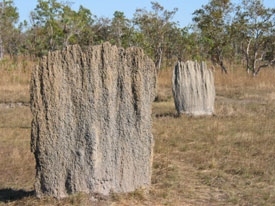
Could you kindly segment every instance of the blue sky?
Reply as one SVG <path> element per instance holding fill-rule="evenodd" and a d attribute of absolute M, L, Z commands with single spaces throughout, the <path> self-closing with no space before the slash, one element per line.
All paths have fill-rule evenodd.
<path fill-rule="evenodd" d="M 93 14 L 99 17 L 109 17 L 111 18 L 116 10 L 123 11 L 128 18 L 132 18 L 133 14 L 137 8 L 145 8 L 149 10 L 151 6 L 150 2 L 153 0 L 70 0 L 75 3 L 73 4 L 73 8 L 77 10 L 81 4 L 82 5 L 87 8 L 90 9 Z M 201 8 L 201 6 L 207 4 L 210 0 L 158 0 L 158 2 L 168 10 L 171 10 L 176 7 L 178 11 L 174 18 L 175 21 L 178 21 L 181 26 L 186 26 L 192 23 L 192 13 L 197 9 Z M 34 0 L 14 0 L 15 5 L 18 9 L 20 16 L 20 21 L 29 20 L 29 14 L 35 7 L 38 1 Z M 263 0 L 264 4 L 268 7 L 275 8 L 275 0 Z M 233 0 L 233 2 L 238 2 L 241 0 Z"/>

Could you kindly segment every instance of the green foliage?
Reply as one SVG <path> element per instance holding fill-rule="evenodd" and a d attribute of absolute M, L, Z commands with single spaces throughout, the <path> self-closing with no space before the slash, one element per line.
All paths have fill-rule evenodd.
<path fill-rule="evenodd" d="M 171 21 L 178 9 L 176 8 L 171 11 L 165 10 L 159 3 L 155 2 L 151 2 L 152 6 L 152 11 L 148 11 L 144 9 L 137 9 L 133 20 L 134 24 L 138 27 L 138 32 L 142 33 L 144 38 L 142 45 L 137 45 L 143 47 L 149 56 L 153 58 L 158 69 L 160 69 L 161 64 L 164 53 L 169 40 L 169 35 L 170 31 L 174 28 L 176 24 Z"/>
<path fill-rule="evenodd" d="M 32 25 L 30 32 L 30 41 L 34 43 L 34 48 L 30 49 L 38 56 L 45 55 L 49 51 L 60 49 L 70 44 L 74 44 L 87 45 L 91 43 L 91 39 L 89 39 L 93 34 L 91 27 L 94 22 L 93 16 L 90 11 L 82 6 L 80 6 L 79 10 L 75 11 L 71 9 L 69 2 L 64 3 L 60 3 L 55 0 L 38 0 L 38 4 L 33 12 L 31 13 Z"/>
<path fill-rule="evenodd" d="M 65 46 L 71 44 L 89 45 L 91 40 L 89 39 L 93 34 L 91 27 L 93 25 L 94 21 L 92 13 L 87 9 L 82 6 L 81 5 L 79 9 L 77 12 L 72 10 L 69 6 L 65 6 L 63 9 L 61 24 L 63 29 L 63 38 L 64 44 Z"/>
<path fill-rule="evenodd" d="M 44 55 L 49 51 L 57 50 L 72 44 L 77 44 L 84 46 L 98 44 L 108 41 L 117 46 L 126 48 L 132 46 L 142 47 L 146 54 L 154 60 L 156 67 L 160 69 L 164 61 L 170 64 L 175 60 L 211 60 L 214 65 L 218 64 L 224 72 L 228 72 L 224 62 L 246 62 L 247 71 L 252 71 L 255 76 L 263 67 L 275 64 L 275 9 L 265 8 L 260 0 L 244 0 L 235 7 L 230 0 L 211 0 L 193 13 L 193 25 L 181 28 L 173 19 L 178 10 L 177 8 L 170 11 L 167 10 L 157 2 L 151 2 L 151 9 L 137 9 L 132 20 L 128 19 L 122 11 L 115 11 L 111 19 L 102 17 L 98 18 L 88 9 L 80 6 L 78 10 L 72 10 L 72 2 L 64 2 L 60 0 L 38 0 L 36 7 L 31 13 L 31 21 L 17 24 L 19 15 L 12 0 L 3 0 L 0 4 L 0 60 L 3 53 L 14 55 L 22 53 L 37 57 Z"/>
<path fill-rule="evenodd" d="M 11 55 L 16 54 L 17 52 L 16 47 L 17 39 L 16 37 L 18 36 L 19 32 L 15 27 L 16 22 L 17 23 L 19 16 L 17 9 L 14 5 L 14 4 L 13 0 L 5 0 L 1 2 L 0 3 L 0 53 L 0 60 L 3 56 L 4 51 L 5 52 Z"/>
<path fill-rule="evenodd" d="M 208 55 L 211 59 L 213 63 L 218 63 L 221 67 L 223 71 L 227 71 L 224 65 L 223 61 L 224 57 L 230 49 L 231 34 L 230 29 L 230 14 L 233 8 L 230 0 L 211 0 L 209 3 L 193 13 L 194 17 L 193 19 L 197 24 L 197 26 L 200 30 L 201 37 L 201 41 L 205 49 L 204 53 Z"/>
<path fill-rule="evenodd" d="M 7 25 L 5 26 L 11 25 L 17 22 L 19 17 L 19 15 L 17 11 L 17 9 L 14 5 L 14 4 L 13 0 L 5 0 L 2 2 L 0 2 L 0 5 L 1 25 Z"/>
<path fill-rule="evenodd" d="M 241 5 L 236 8 L 236 16 L 232 24 L 233 25 L 235 38 L 241 45 L 240 49 L 246 61 L 247 72 L 252 71 L 253 75 L 255 75 L 264 67 L 275 62 L 275 53 L 274 55 L 275 47 L 274 37 L 275 33 L 275 9 L 265 8 L 260 0 L 243 0 Z"/>
<path fill-rule="evenodd" d="M 38 4 L 35 9 L 31 14 L 32 24 L 32 31 L 34 35 L 32 41 L 35 46 L 34 50 L 40 55 L 44 55 L 47 51 L 52 50 L 59 49 L 62 42 L 62 29 L 59 24 L 61 18 L 64 5 L 63 5 L 55 0 L 47 0 L 49 1 L 38 0 Z"/>
<path fill-rule="evenodd" d="M 131 37 L 133 28 L 131 26 L 131 21 L 125 17 L 124 13 L 119 11 L 114 11 L 116 12 L 112 15 L 114 16 L 111 22 L 111 38 L 110 42 L 120 47 L 122 46 L 125 48 L 129 47 L 131 44 Z"/>

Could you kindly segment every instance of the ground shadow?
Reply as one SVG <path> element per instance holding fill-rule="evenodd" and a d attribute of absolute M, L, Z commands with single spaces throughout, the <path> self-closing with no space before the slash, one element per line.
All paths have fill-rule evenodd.
<path fill-rule="evenodd" d="M 181 116 L 179 114 L 171 112 L 164 112 L 166 113 L 156 114 L 155 115 L 156 118 L 169 117 L 178 118 Z"/>
<path fill-rule="evenodd" d="M 0 189 L 0 202 L 8 202 L 13 201 L 20 200 L 26 197 L 32 196 L 34 195 L 34 191 L 17 190 L 11 189 Z"/>

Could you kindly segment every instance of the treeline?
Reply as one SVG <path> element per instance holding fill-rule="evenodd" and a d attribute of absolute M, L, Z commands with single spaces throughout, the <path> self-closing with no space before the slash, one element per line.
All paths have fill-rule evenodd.
<path fill-rule="evenodd" d="M 265 8 L 261 0 L 243 0 L 239 5 L 233 5 L 230 0 L 210 0 L 208 4 L 193 12 L 193 25 L 181 28 L 177 22 L 173 21 L 174 15 L 178 12 L 177 8 L 169 11 L 156 2 L 152 2 L 151 10 L 137 9 L 132 19 L 127 19 L 122 11 L 116 11 L 111 19 L 96 16 L 88 9 L 82 6 L 76 11 L 72 9 L 70 2 L 62 3 L 56 0 L 38 0 L 36 7 L 30 14 L 30 22 L 25 21 L 18 24 L 19 15 L 13 0 L 2 0 L 0 4 L 0 60 L 4 54 L 11 56 L 26 55 L 33 57 L 41 57 L 49 51 L 57 50 L 72 44 L 78 44 L 84 46 L 97 44 L 107 41 L 115 45 L 126 48 L 132 46 L 142 47 L 147 54 L 153 59 L 158 69 L 162 67 L 164 58 L 167 62 L 175 58 L 183 60 L 189 59 L 204 60 L 211 60 L 214 65 L 219 65 L 222 70 L 227 73 L 226 62 L 245 63 L 247 72 L 251 71 L 254 76 L 264 67 L 275 64 L 275 8 Z"/>

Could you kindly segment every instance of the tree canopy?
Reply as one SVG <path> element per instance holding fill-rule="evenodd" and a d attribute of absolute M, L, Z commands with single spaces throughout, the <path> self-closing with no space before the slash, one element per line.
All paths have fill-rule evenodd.
<path fill-rule="evenodd" d="M 193 12 L 193 24 L 186 27 L 182 27 L 172 19 L 178 11 L 177 7 L 169 11 L 157 2 L 151 2 L 151 9 L 137 9 L 132 19 L 128 19 L 122 11 L 115 11 L 112 18 L 98 17 L 92 14 L 90 10 L 82 6 L 76 10 L 72 9 L 72 2 L 65 2 L 57 0 L 38 0 L 35 8 L 30 14 L 30 22 L 25 21 L 18 24 L 19 15 L 17 9 L 12 0 L 1 0 L 0 5 L 0 59 L 4 54 L 13 56 L 22 54 L 37 57 L 43 56 L 49 51 L 57 50 L 72 44 L 78 44 L 82 46 L 94 45 L 107 41 L 120 47 L 140 46 L 154 61 L 159 71 L 165 62 L 190 59 L 201 60 L 210 60 L 214 65 L 218 65 L 226 74 L 228 62 L 244 62 L 247 72 L 251 71 L 253 75 L 257 75 L 261 69 L 275 63 L 274 59 L 275 43 L 275 8 L 265 8 L 261 0 L 244 0 L 239 4 L 235 5 L 229 0 L 210 0 L 208 4 L 202 6 Z"/>

